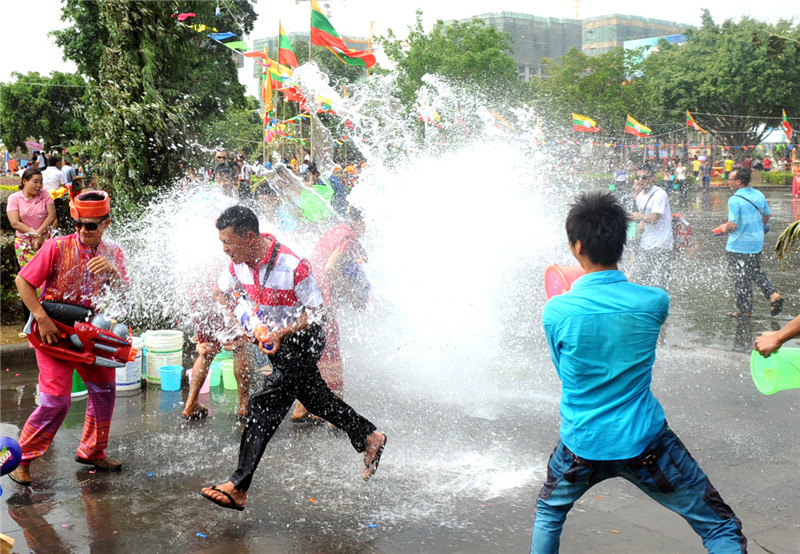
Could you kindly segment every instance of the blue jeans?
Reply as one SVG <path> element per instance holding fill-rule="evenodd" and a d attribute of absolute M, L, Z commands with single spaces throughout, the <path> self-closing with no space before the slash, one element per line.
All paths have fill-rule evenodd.
<path fill-rule="evenodd" d="M 653 499 L 682 516 L 702 539 L 704 545 L 710 553 L 747 553 L 747 540 L 743 534 L 741 523 L 732 510 L 724 501 L 677 436 L 666 425 L 657 438 L 647 447 L 642 455 L 626 460 L 598 461 L 586 460 L 575 456 L 560 440 L 549 460 L 547 479 L 539 494 L 534 518 L 531 553 L 555 553 L 559 551 L 561 531 L 568 513 L 575 501 L 594 485 L 612 477 L 622 477 L 631 482 Z"/>

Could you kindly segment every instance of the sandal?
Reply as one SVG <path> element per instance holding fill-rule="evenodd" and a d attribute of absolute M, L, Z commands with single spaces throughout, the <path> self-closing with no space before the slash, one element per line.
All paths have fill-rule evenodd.
<path fill-rule="evenodd" d="M 383 438 L 382 442 L 377 451 L 373 459 L 368 462 L 365 455 L 364 466 L 362 470 L 362 476 L 364 480 L 369 480 L 377 470 L 385 446 L 387 442 L 387 438 L 385 434 L 380 434 Z"/>
<path fill-rule="evenodd" d="M 209 488 L 226 496 L 229 501 L 228 503 L 222 501 L 207 495 L 201 491 L 200 495 L 217 505 L 224 508 L 237 510 L 238 511 L 243 511 L 245 506 L 236 504 L 234 498 L 227 492 L 213 486 Z"/>

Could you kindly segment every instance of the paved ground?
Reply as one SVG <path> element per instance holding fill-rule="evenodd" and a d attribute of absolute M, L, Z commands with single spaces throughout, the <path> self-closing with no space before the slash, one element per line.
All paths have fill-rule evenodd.
<path fill-rule="evenodd" d="M 46 455 L 31 466 L 35 485 L 21 488 L 4 476 L 0 531 L 17 540 L 16 552 L 375 552 L 525 552 L 529 547 L 532 510 L 558 430 L 558 385 L 545 356 L 539 352 L 528 367 L 502 382 L 488 378 L 466 394 L 437 390 L 420 391 L 404 375 L 372 375 L 381 387 L 375 389 L 357 361 L 348 367 L 347 399 L 389 435 L 385 456 L 374 479 L 366 483 L 360 479 L 360 460 L 344 434 L 328 427 L 284 423 L 269 446 L 256 477 L 245 512 L 221 510 L 197 495 L 202 486 L 225 481 L 233 469 L 240 431 L 234 417 L 235 391 L 211 390 L 211 418 L 190 424 L 179 419 L 183 393 L 167 393 L 153 388 L 118 397 L 109 453 L 126 464 L 120 474 L 93 473 L 73 461 L 87 401 L 74 400 L 69 416 Z M 763 397 L 755 388 L 749 375 L 747 348 L 753 333 L 770 328 L 769 318 L 761 314 L 745 329 L 721 315 L 731 302 L 708 280 L 702 282 L 714 295 L 697 297 L 697 264 L 689 263 L 676 267 L 674 298 L 666 345 L 659 349 L 653 384 L 673 427 L 743 522 L 751 552 L 791 553 L 800 551 L 800 432 L 798 428 L 798 389 Z M 568 519 L 562 542 L 562 552 L 665 553 L 705 551 L 685 521 L 656 505 L 627 483 L 616 479 L 597 486 L 577 504 Z M 0 435 L 16 436 L 36 401 L 36 368 L 4 348 L 0 362 Z M 713 198 L 707 207 L 691 206 L 698 231 L 712 229 L 721 209 Z M 788 312 L 776 320 L 781 325 L 799 311 L 796 280 L 782 277 Z M 711 252 L 720 245 L 704 238 L 692 256 L 714 262 Z M 773 203 L 791 218 L 791 200 L 775 197 Z M 452 390 L 461 391 L 461 383 L 452 382 Z"/>

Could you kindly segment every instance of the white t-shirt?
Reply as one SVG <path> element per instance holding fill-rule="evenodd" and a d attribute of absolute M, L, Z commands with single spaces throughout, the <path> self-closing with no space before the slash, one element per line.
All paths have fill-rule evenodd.
<path fill-rule="evenodd" d="M 646 215 L 656 213 L 661 214 L 655 223 L 645 223 L 644 230 L 639 243 L 643 249 L 649 250 L 654 248 L 671 249 L 673 244 L 672 221 L 672 216 L 667 193 L 660 187 L 654 185 L 646 192 L 641 192 L 636 196 L 637 210 Z"/>
<path fill-rule="evenodd" d="M 679 180 L 685 180 L 686 176 L 686 167 L 684 166 L 677 166 L 675 170 L 676 179 Z"/>
<path fill-rule="evenodd" d="M 53 166 L 49 166 L 44 170 L 42 172 L 43 184 L 43 188 L 48 191 L 53 190 L 66 183 L 63 173 L 58 167 Z"/>

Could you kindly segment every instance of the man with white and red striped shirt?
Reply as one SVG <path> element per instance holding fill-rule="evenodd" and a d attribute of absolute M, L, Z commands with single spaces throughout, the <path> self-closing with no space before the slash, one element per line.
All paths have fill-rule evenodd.
<path fill-rule="evenodd" d="M 320 375 L 317 364 L 325 344 L 325 336 L 321 325 L 324 318 L 322 298 L 308 261 L 299 257 L 272 235 L 259 233 L 258 217 L 247 207 L 236 205 L 225 210 L 215 222 L 224 251 L 231 259 L 231 263 L 221 276 L 217 284 L 222 293 L 230 295 L 236 293 L 245 295 L 252 304 L 257 321 L 268 328 L 268 336 L 259 337 L 271 360 L 273 372 L 266 377 L 263 388 L 250 399 L 249 414 L 239 450 L 239 464 L 230 481 L 223 484 L 202 489 L 201 494 L 221 507 L 243 510 L 253 475 L 268 443 L 296 399 L 303 403 L 310 412 L 327 420 L 347 433 L 354 448 L 364 454 L 363 479 L 369 479 L 377 469 L 386 441 L 386 436 L 376 430 L 375 426 L 332 393 Z"/>

